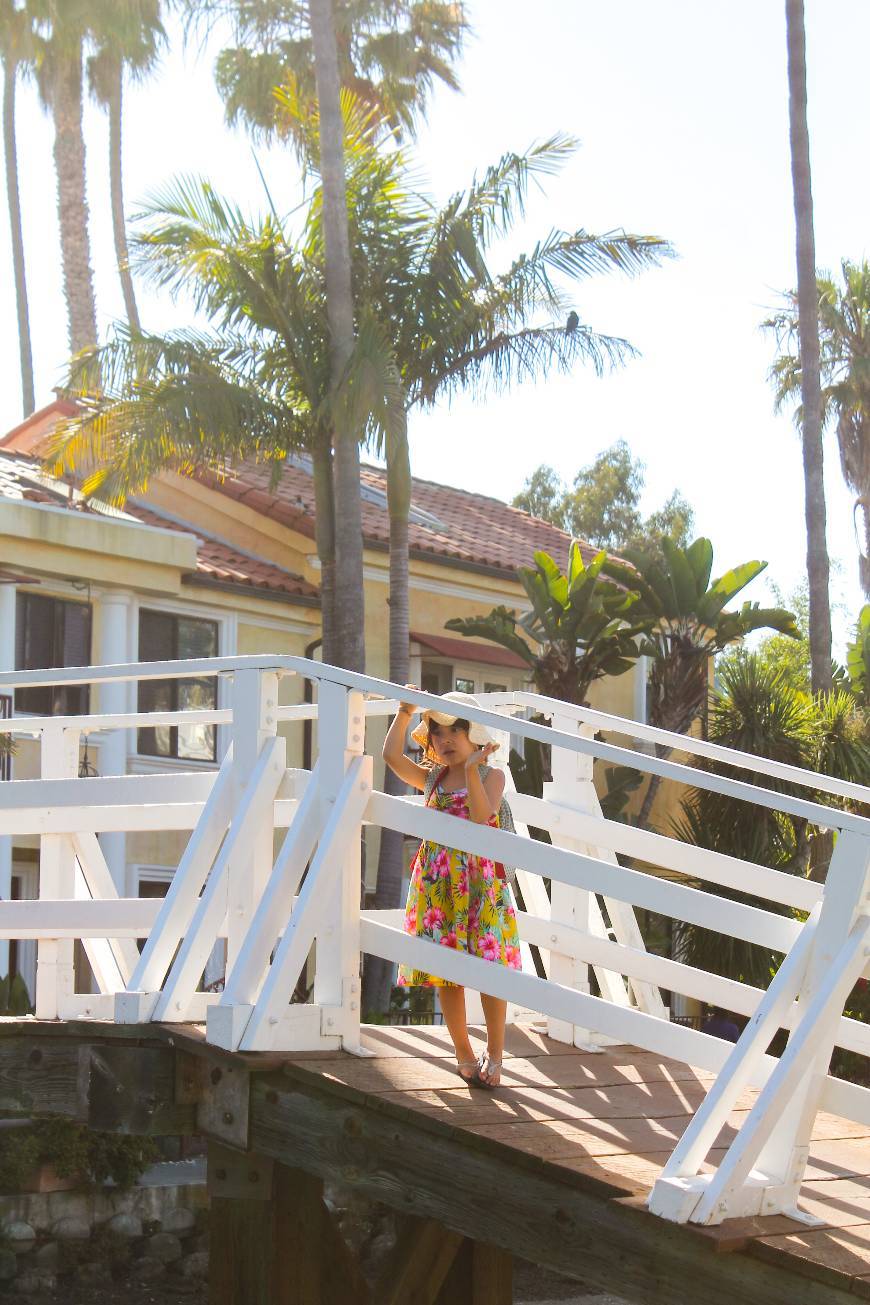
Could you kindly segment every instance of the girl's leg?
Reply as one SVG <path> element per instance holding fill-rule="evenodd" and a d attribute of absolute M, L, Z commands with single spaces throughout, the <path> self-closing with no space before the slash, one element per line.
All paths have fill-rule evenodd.
<path fill-rule="evenodd" d="M 489 1062 L 493 1062 L 493 1068 L 488 1070 L 485 1063 L 480 1077 L 491 1086 L 496 1086 L 500 1078 L 500 1069 L 504 1048 L 507 1002 L 486 994 L 480 994 L 487 1028 L 487 1057 Z"/>
<path fill-rule="evenodd" d="M 444 1019 L 454 1046 L 458 1062 L 475 1063 L 476 1057 L 469 1038 L 467 1025 L 464 988 L 460 986 L 438 986 L 438 995 Z"/>

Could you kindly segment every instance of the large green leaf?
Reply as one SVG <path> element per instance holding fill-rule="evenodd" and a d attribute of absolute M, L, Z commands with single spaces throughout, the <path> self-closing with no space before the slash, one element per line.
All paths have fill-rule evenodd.
<path fill-rule="evenodd" d="M 485 638 L 513 651 L 523 658 L 529 666 L 534 666 L 536 661 L 534 654 L 525 641 L 516 632 L 516 612 L 501 606 L 494 609 L 486 616 L 478 616 L 467 618 L 452 618 L 445 623 L 445 628 L 459 633 L 466 637 Z"/>
<path fill-rule="evenodd" d="M 767 567 L 767 562 L 753 560 L 742 564 L 730 570 L 716 580 L 699 604 L 698 616 L 707 626 L 714 626 L 720 613 L 732 599 Z"/>
<path fill-rule="evenodd" d="M 700 596 L 706 593 L 709 585 L 713 562 L 713 545 L 709 539 L 701 537 L 696 540 L 684 551 L 697 583 L 697 591 Z"/>
<path fill-rule="evenodd" d="M 698 587 L 696 576 L 684 550 L 668 538 L 663 538 L 661 543 L 668 569 L 677 616 L 693 615 L 696 610 L 701 592 Z"/>
<path fill-rule="evenodd" d="M 562 608 L 566 606 L 568 598 L 568 581 L 553 558 L 543 550 L 535 552 L 534 557 L 535 563 L 539 571 L 543 576 L 550 596 L 554 605 Z"/>

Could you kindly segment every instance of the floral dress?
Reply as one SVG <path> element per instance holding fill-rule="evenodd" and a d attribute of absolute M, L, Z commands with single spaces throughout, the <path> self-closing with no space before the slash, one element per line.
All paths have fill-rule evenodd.
<path fill-rule="evenodd" d="M 507 883 L 490 860 L 426 840 L 421 843 L 413 861 L 404 922 L 406 932 L 514 969 L 521 969 L 521 958 L 516 918 Z M 439 781 L 426 804 L 435 809 L 465 819 L 470 819 L 467 788 L 444 792 Z M 401 964 L 397 981 L 399 986 L 459 986 L 437 976 Z M 493 814 L 488 823 L 494 827 L 499 827 L 499 817 Z"/>

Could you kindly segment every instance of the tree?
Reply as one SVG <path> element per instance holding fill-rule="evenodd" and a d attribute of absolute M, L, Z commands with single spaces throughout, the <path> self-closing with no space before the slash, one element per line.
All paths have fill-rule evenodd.
<path fill-rule="evenodd" d="M 641 650 L 651 659 L 647 698 L 649 723 L 675 733 L 687 733 L 704 712 L 708 700 L 710 658 L 756 629 L 771 628 L 794 638 L 798 634 L 792 614 L 780 608 L 762 608 L 748 601 L 738 610 L 726 610 L 727 604 L 767 567 L 765 562 L 751 561 L 739 565 L 711 582 L 714 549 L 709 539 L 699 538 L 686 549 L 664 539 L 662 561 L 635 549 L 625 549 L 624 560 L 609 558 L 604 567 L 606 575 L 639 594 L 636 619 L 649 618 L 652 629 Z M 658 776 L 651 776 L 638 819 L 639 826 L 647 825 L 661 780 Z M 657 744 L 657 755 L 666 757 L 673 749 Z"/>
<path fill-rule="evenodd" d="M 815 692 L 829 691 L 832 683 L 831 648 L 831 621 L 829 599 L 829 561 L 826 538 L 826 508 L 824 491 L 817 290 L 806 87 L 806 47 L 803 0 L 786 0 L 790 139 L 796 237 L 799 355 L 801 360 L 802 432 L 807 540 L 807 568 L 810 598 L 811 683 Z"/>
<path fill-rule="evenodd" d="M 14 0 L 0 0 L 0 61 L 3 73 L 3 134 L 6 182 L 13 264 L 18 330 L 23 415 L 28 417 L 35 409 L 35 397 L 24 247 L 19 189 L 15 113 L 17 79 L 22 70 L 32 65 L 33 49 L 31 18 Z"/>
<path fill-rule="evenodd" d="M 29 0 L 36 30 L 35 74 L 41 100 L 52 116 L 55 133 L 54 151 L 64 290 L 68 315 L 70 352 L 74 354 L 97 343 L 96 308 L 88 229 L 88 209 L 86 189 L 85 144 L 82 127 L 83 52 L 91 28 L 91 0 Z"/>
<path fill-rule="evenodd" d="M 860 508 L 863 520 L 863 547 L 859 546 L 861 582 L 866 595 L 870 595 L 870 264 L 865 259 L 858 263 L 844 259 L 841 263 L 842 285 L 826 272 L 816 278 L 819 322 L 822 423 L 836 430 L 843 477 L 855 496 L 856 513 Z M 778 409 L 801 395 L 798 296 L 790 293 L 785 307 L 763 324 L 775 332 L 779 350 L 771 372 Z M 794 414 L 800 430 L 804 408 L 799 404 Z"/>
<path fill-rule="evenodd" d="M 94 99 L 106 111 L 109 121 L 109 155 L 112 222 L 116 259 L 128 323 L 134 331 L 141 328 L 129 264 L 123 184 L 123 94 L 125 74 L 138 79 L 146 77 L 157 65 L 160 49 L 166 38 L 161 19 L 161 0 L 91 0 L 93 49 L 87 60 L 88 83 Z"/>
<path fill-rule="evenodd" d="M 628 547 L 649 550 L 660 549 L 661 539 L 667 537 L 682 545 L 687 544 L 693 525 L 693 510 L 676 489 L 664 505 L 644 520 L 640 511 L 640 498 L 644 487 L 645 467 L 642 461 L 634 458 L 626 441 L 620 440 L 599 454 L 592 462 L 577 473 L 571 488 L 566 487 L 551 467 L 539 466 L 513 501 L 513 505 L 551 522 L 575 536 L 586 540 L 596 547 L 618 552 Z"/>
<path fill-rule="evenodd" d="M 170 459 L 188 465 L 244 447 L 245 432 L 228 425 L 214 443 L 218 421 L 211 409 L 191 410 L 195 386 L 227 381 L 234 349 L 240 358 L 237 388 L 254 378 L 262 396 L 291 409 L 270 442 L 258 424 L 260 444 L 247 440 L 249 452 L 286 449 L 291 429 L 314 456 L 319 548 L 333 518 L 328 457 L 337 412 L 387 453 L 391 546 L 390 674 L 401 682 L 408 677 L 408 522 L 410 483 L 406 430 L 407 413 L 459 388 L 498 386 L 586 360 L 598 369 L 631 353 L 626 341 L 598 335 L 587 326 L 565 333 L 560 292 L 552 283 L 550 268 L 578 277 L 596 270 L 637 271 L 667 253 L 667 246 L 650 236 L 556 232 L 500 275 L 486 265 L 487 246 L 511 225 L 533 176 L 547 174 L 571 146 L 560 137 L 520 155 L 509 154 L 440 210 L 409 189 L 402 152 L 373 148 L 369 114 L 346 97 L 347 166 L 357 320 L 353 354 L 339 390 L 329 390 L 324 353 L 325 302 L 317 281 L 325 256 L 319 192 L 315 191 L 305 217 L 301 248 L 293 248 L 274 217 L 258 230 L 206 186 L 178 185 L 152 206 L 153 228 L 135 241 L 143 270 L 160 285 L 194 290 L 194 302 L 217 321 L 219 363 L 209 354 L 198 377 L 191 342 L 154 340 L 142 356 L 122 337 L 105 366 L 120 384 L 66 429 L 72 440 L 60 454 L 63 466 L 87 456 L 88 442 L 98 447 L 101 469 L 89 483 L 93 489 L 137 483 Z M 547 304 L 559 305 L 559 325 L 525 323 L 525 315 Z M 384 889 L 396 897 L 402 869 L 398 861 L 394 882 Z M 155 433 L 142 443 L 146 413 Z M 189 366 L 182 405 L 180 367 Z M 153 378 L 153 388 L 143 391 L 142 370 Z M 80 373 L 76 382 L 86 390 L 88 378 Z M 330 617 L 324 602 L 324 632 Z"/>
<path fill-rule="evenodd" d="M 485 616 L 449 619 L 445 627 L 468 637 L 484 637 L 518 654 L 530 668 L 537 691 L 542 695 L 584 706 L 592 683 L 606 676 L 623 674 L 632 668 L 641 652 L 641 640 L 651 632 L 651 620 L 639 615 L 637 593 L 613 582 L 603 573 L 608 556 L 601 550 L 588 565 L 584 564 L 579 543 L 575 539 L 570 548 L 567 575 L 544 550 L 534 553 L 535 568 L 522 567 L 516 572 L 533 606 L 523 617 L 501 605 Z"/>
<path fill-rule="evenodd" d="M 326 305 L 330 342 L 330 390 L 336 395 L 343 380 L 354 349 L 354 300 L 352 287 L 345 178 L 344 137 L 337 47 L 331 0 L 308 0 L 316 81 Z M 362 523 L 359 466 L 360 429 L 351 422 L 347 406 L 335 407 L 340 414 L 333 433 L 335 498 L 335 550 L 336 558 L 334 631 L 340 666 L 360 672 L 365 671 L 365 636 Z"/>
<path fill-rule="evenodd" d="M 333 8 L 340 81 L 363 106 L 375 112 L 387 130 L 397 135 L 413 133 L 436 81 L 458 90 L 453 66 L 469 29 L 462 4 L 447 0 L 335 0 Z M 295 126 L 281 112 L 274 93 L 277 87 L 291 87 L 309 112 L 316 98 L 311 33 L 307 5 L 296 0 L 262 0 L 255 5 L 246 0 L 183 0 L 192 25 L 212 24 L 216 18 L 229 19 L 234 44 L 220 51 L 215 67 L 216 85 L 225 105 L 228 123 L 242 123 L 256 140 L 285 135 Z"/>
<path fill-rule="evenodd" d="M 866 721 L 854 697 L 845 691 L 813 696 L 790 684 L 785 673 L 750 654 L 739 659 L 729 659 L 720 674 L 720 686 L 710 706 L 709 737 L 718 744 L 777 761 L 864 784 L 870 780 L 870 749 L 867 745 Z M 821 832 L 800 819 L 697 787 L 683 799 L 681 816 L 673 824 L 673 833 L 686 842 L 806 878 Z M 679 933 L 679 958 L 688 964 L 765 988 L 781 959 L 777 953 L 700 927 L 683 925 Z M 778 792 L 808 797 L 807 791 L 767 775 L 725 770 L 716 762 L 715 771 Z M 717 887 L 715 892 L 767 910 L 783 911 L 787 908 Z M 810 795 L 832 804 L 831 795 Z"/>

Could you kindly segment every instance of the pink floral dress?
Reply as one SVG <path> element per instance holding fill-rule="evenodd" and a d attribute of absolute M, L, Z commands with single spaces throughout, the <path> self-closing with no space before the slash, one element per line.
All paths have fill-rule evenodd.
<path fill-rule="evenodd" d="M 413 861 L 404 922 L 406 932 L 514 969 L 521 969 L 520 947 L 515 913 L 505 879 L 499 876 L 492 861 L 426 840 L 420 846 Z M 470 819 L 466 788 L 445 792 L 439 783 L 433 790 L 428 802 L 430 807 L 464 819 Z M 442 978 L 401 964 L 397 981 L 400 986 L 458 986 Z M 488 823 L 498 828 L 498 815 L 493 815 Z"/>

